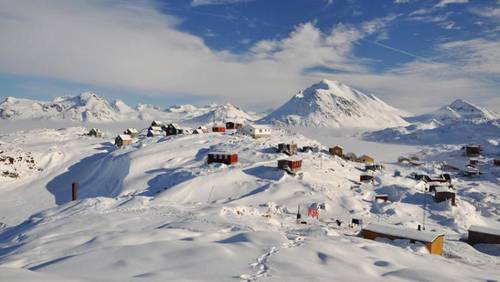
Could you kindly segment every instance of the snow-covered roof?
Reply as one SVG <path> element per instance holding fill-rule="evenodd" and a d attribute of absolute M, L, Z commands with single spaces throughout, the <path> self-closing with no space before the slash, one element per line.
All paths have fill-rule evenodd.
<path fill-rule="evenodd" d="M 438 193 L 447 192 L 452 193 L 456 193 L 447 186 L 438 186 L 436 187 L 435 188 L 435 192 Z"/>
<path fill-rule="evenodd" d="M 303 160 L 299 157 L 292 157 L 291 158 L 283 159 L 278 160 L 280 161 L 301 161 Z"/>
<path fill-rule="evenodd" d="M 469 227 L 469 231 L 484 233 L 493 235 L 500 236 L 500 229 L 490 228 L 492 227 L 480 226 L 476 225 L 472 225 Z"/>
<path fill-rule="evenodd" d="M 238 154 L 235 152 L 228 152 L 216 151 L 212 151 L 214 152 L 210 152 L 207 154 L 220 155 L 227 155 Z"/>
<path fill-rule="evenodd" d="M 128 128 L 127 131 L 131 133 L 138 133 L 138 130 L 134 128 Z"/>
<path fill-rule="evenodd" d="M 247 124 L 246 126 L 255 128 L 256 129 L 269 129 L 271 128 L 267 125 L 259 124 Z"/>
<path fill-rule="evenodd" d="M 445 234 L 440 233 L 424 231 L 420 231 L 416 229 L 411 229 L 392 225 L 377 223 L 370 223 L 362 229 L 378 233 L 392 236 L 402 238 L 424 242 L 432 242 L 438 237 Z"/>
<path fill-rule="evenodd" d="M 119 138 L 123 140 L 130 140 L 133 138 L 129 135 L 123 134 L 119 135 L 118 134 L 118 138 Z"/>

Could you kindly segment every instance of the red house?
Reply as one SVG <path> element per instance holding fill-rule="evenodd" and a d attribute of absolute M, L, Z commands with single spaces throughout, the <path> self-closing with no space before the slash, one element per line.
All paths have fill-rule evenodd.
<path fill-rule="evenodd" d="M 234 153 L 229 153 L 216 152 L 212 153 L 209 153 L 207 158 L 207 162 L 208 164 L 213 163 L 223 163 L 229 165 L 238 162 L 238 154 Z"/>
<path fill-rule="evenodd" d="M 243 124 L 242 123 L 232 122 L 226 122 L 225 126 L 226 126 L 227 129 L 239 129 L 243 127 Z"/>
<path fill-rule="evenodd" d="M 225 132 L 226 129 L 225 126 L 215 126 L 212 128 L 212 132 L 221 132 L 221 133 Z"/>
<path fill-rule="evenodd" d="M 278 160 L 278 168 L 281 169 L 288 171 L 295 172 L 301 170 L 302 160 L 297 160 L 285 159 L 281 159 L 283 160 Z"/>

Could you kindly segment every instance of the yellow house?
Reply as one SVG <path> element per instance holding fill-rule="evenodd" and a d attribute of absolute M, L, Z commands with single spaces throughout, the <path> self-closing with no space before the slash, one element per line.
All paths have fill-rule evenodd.
<path fill-rule="evenodd" d="M 367 155 L 364 155 L 360 157 L 356 160 L 359 162 L 360 162 L 367 164 L 373 164 L 375 162 L 374 158 L 371 157 Z"/>
<path fill-rule="evenodd" d="M 374 240 L 377 238 L 386 238 L 391 240 L 400 239 L 406 239 L 413 243 L 418 242 L 423 243 L 431 254 L 442 255 L 443 251 L 444 241 L 444 234 L 440 233 L 431 232 L 405 228 L 392 225 L 383 224 L 375 223 L 370 223 L 365 227 L 363 228 L 359 234 L 362 238 Z"/>

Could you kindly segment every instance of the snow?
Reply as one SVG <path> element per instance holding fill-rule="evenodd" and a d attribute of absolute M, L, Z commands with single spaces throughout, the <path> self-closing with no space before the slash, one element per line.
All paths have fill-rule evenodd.
<path fill-rule="evenodd" d="M 274 123 L 287 125 L 313 127 L 326 127 L 335 128 L 344 127 L 381 128 L 406 125 L 408 123 L 402 118 L 403 112 L 396 109 L 388 105 L 373 95 L 367 95 L 340 82 L 327 80 L 323 80 L 294 96 L 286 103 L 262 119 L 261 122 L 266 123 Z"/>
<path fill-rule="evenodd" d="M 500 280 L 499 253 L 497 246 L 470 246 L 462 240 L 470 226 L 477 225 L 497 229 L 500 218 L 500 169 L 490 163 L 500 155 L 498 127 L 490 127 L 495 121 L 459 122 L 436 126 L 443 129 L 454 124 L 468 124 L 470 131 L 457 131 L 456 136 L 434 131 L 436 143 L 401 140 L 398 144 L 361 141 L 360 129 L 302 128 L 271 126 L 273 133 L 269 138 L 255 139 L 241 133 L 228 134 L 212 133 L 189 135 L 140 137 L 131 145 L 118 150 L 112 140 L 126 128 L 135 127 L 144 133 L 152 120 L 123 120 L 99 123 L 105 138 L 93 138 L 85 135 L 92 124 L 48 119 L 41 122 L 22 120 L 0 120 L 0 155 L 31 156 L 37 169 L 29 169 L 31 163 L 15 162 L 18 178 L 0 178 L 0 264 L 0 278 L 7 281 L 125 281 L 143 279 L 150 281 L 181 280 L 227 281 L 231 280 L 320 281 L 420 281 L 424 280 L 463 281 Z M 397 232 L 407 237 L 430 236 L 425 234 L 445 234 L 444 256 L 430 255 L 422 244 L 410 244 L 408 240 L 367 240 L 356 236 L 361 227 L 348 225 L 354 218 Z M 446 172 L 451 174 L 456 195 L 456 207 L 447 202 L 437 203 L 422 183 L 410 178 L 411 174 L 439 175 Z M 372 172 L 374 183 L 359 183 L 359 176 L 366 173 L 364 164 L 344 160 L 328 153 L 328 148 L 336 144 L 359 155 L 368 154 L 385 163 L 383 169 Z M 313 152 L 300 152 L 292 158 L 302 158 L 301 174 L 292 176 L 276 167 L 277 160 L 290 158 L 274 149 L 279 142 L 319 148 Z M 468 143 L 479 143 L 483 149 L 479 164 L 482 174 L 472 178 L 464 176 L 460 171 L 445 172 L 444 163 L 462 168 L 468 161 L 461 148 Z M 168 123 L 180 121 L 183 115 L 190 118 L 207 111 L 193 106 L 177 107 L 166 110 L 142 105 L 152 113 L 174 117 L 157 119 Z M 209 152 L 236 152 L 240 161 L 232 165 L 206 164 Z M 307 207 L 315 203 L 324 203 L 326 207 L 317 219 L 307 217 Z M 398 156 L 419 156 L 422 166 L 397 163 Z M 346 92 L 340 98 L 359 98 L 361 94 L 347 91 L 340 83 L 323 86 Z M 78 200 L 71 201 L 71 182 L 78 182 Z M 489 127 L 472 139 L 459 135 Z M 374 201 L 375 195 L 388 194 L 389 202 Z M 298 206 L 305 224 L 297 224 L 296 215 Z M 425 225 L 425 232 L 415 230 L 418 224 Z"/>
<path fill-rule="evenodd" d="M 445 234 L 425 231 L 421 231 L 414 229 L 406 228 L 392 225 L 376 223 L 370 223 L 362 229 L 382 234 L 413 240 L 424 242 L 432 242 L 438 237 Z"/>

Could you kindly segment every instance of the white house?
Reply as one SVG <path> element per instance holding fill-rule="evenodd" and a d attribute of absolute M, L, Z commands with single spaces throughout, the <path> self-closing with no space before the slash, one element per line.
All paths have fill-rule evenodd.
<path fill-rule="evenodd" d="M 244 127 L 243 128 L 243 132 L 244 132 L 250 135 L 255 138 L 268 137 L 270 137 L 272 133 L 272 131 L 270 127 L 266 125 L 248 124 Z"/>

